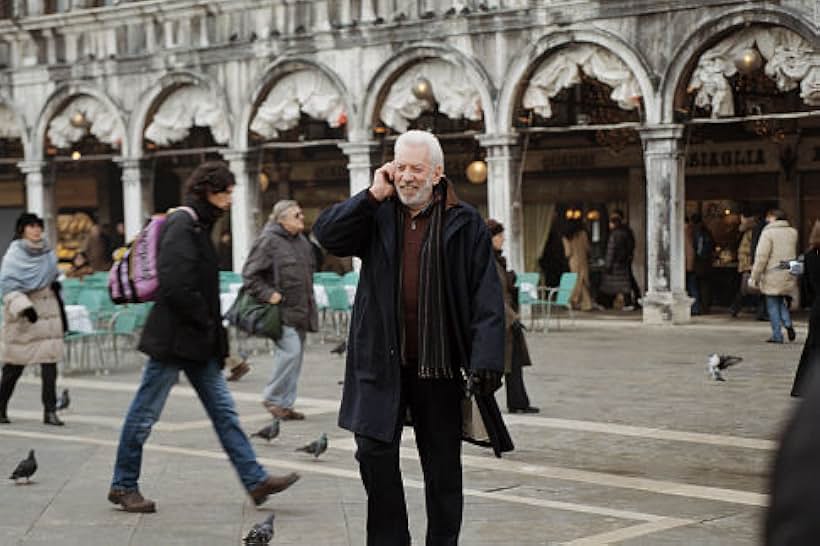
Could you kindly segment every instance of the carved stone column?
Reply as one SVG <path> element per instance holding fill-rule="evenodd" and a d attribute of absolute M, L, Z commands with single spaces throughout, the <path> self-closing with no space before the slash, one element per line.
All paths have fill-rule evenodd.
<path fill-rule="evenodd" d="M 488 176 L 487 182 L 488 216 L 504 223 L 505 231 L 504 253 L 507 257 L 511 269 L 520 272 L 524 272 L 523 209 L 520 180 L 521 152 L 517 134 L 501 134 L 499 135 L 481 135 L 477 137 L 480 143 L 487 150 Z"/>
<path fill-rule="evenodd" d="M 684 155 L 681 140 L 684 128 L 679 125 L 653 126 L 640 131 L 643 139 L 647 189 L 647 291 L 643 301 L 643 318 L 645 323 L 656 324 L 677 324 L 689 322 L 692 299 L 687 296 L 685 288 L 685 239 Z"/>
<path fill-rule="evenodd" d="M 351 196 L 367 188 L 371 185 L 373 168 L 372 163 L 372 153 L 377 148 L 378 144 L 372 141 L 363 141 L 359 142 L 349 142 L 338 145 L 348 158 L 348 168 L 350 175 L 350 194 Z"/>
<path fill-rule="evenodd" d="M 241 271 L 262 221 L 261 202 L 261 196 L 258 182 L 259 166 L 256 153 L 245 150 L 227 150 L 222 153 L 223 158 L 228 162 L 236 180 L 236 186 L 233 192 L 233 203 L 231 209 L 231 234 L 233 257 L 233 271 Z"/>
<path fill-rule="evenodd" d="M 122 169 L 123 204 L 125 237 L 127 241 L 131 240 L 139 233 L 146 221 L 154 212 L 154 181 L 153 170 L 148 162 L 134 158 L 123 158 L 116 160 Z"/>
<path fill-rule="evenodd" d="M 42 160 L 29 160 L 18 163 L 18 168 L 25 174 L 26 200 L 27 211 L 36 214 L 44 220 L 44 231 L 50 244 L 56 247 L 57 237 L 56 221 L 57 211 L 56 206 L 54 176 L 49 163 Z"/>

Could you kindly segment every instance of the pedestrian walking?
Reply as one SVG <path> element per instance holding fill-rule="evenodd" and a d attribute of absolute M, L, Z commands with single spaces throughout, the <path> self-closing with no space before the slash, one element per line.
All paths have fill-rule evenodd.
<path fill-rule="evenodd" d="M 263 404 L 274 417 L 284 420 L 304 420 L 304 414 L 293 409 L 303 360 L 306 332 L 318 331 L 318 315 L 313 293 L 313 274 L 315 270 L 315 259 L 312 245 L 304 234 L 304 214 L 297 201 L 281 200 L 275 204 L 267 223 L 253 245 L 243 269 L 244 289 L 259 301 L 280 306 L 282 319 L 282 337 L 276 341 L 272 375 L 263 392 Z"/>
<path fill-rule="evenodd" d="M 271 477 L 257 461 L 253 448 L 240 425 L 235 405 L 221 370 L 228 346 L 220 310 L 218 257 L 211 238 L 211 230 L 215 221 L 230 208 L 235 179 L 223 162 L 207 162 L 196 168 L 187 180 L 183 204 L 189 210 L 178 210 L 170 214 L 160 234 L 158 263 L 159 293 L 146 322 L 138 349 L 148 355 L 141 382 L 127 413 L 122 427 L 108 500 L 130 512 L 155 512 L 155 503 L 143 497 L 138 486 L 141 467 L 143 446 L 160 414 L 171 389 L 178 379 L 180 371 L 184 372 L 206 410 L 222 446 L 247 492 L 257 505 L 263 503 L 269 495 L 285 490 L 298 480 L 298 474 Z"/>
<path fill-rule="evenodd" d="M 791 395 L 795 397 L 801 396 L 808 386 L 811 376 L 815 374 L 819 366 L 820 356 L 820 219 L 814 223 L 809 239 L 809 247 L 804 256 L 804 276 L 807 292 L 812 301 L 809 319 L 808 332 L 795 377 Z"/>
<path fill-rule="evenodd" d="M 736 317 L 743 308 L 744 301 L 747 296 L 751 295 L 748 281 L 751 275 L 753 261 L 752 246 L 752 239 L 754 228 L 757 224 L 757 218 L 746 212 L 741 212 L 739 229 L 740 237 L 737 254 L 738 265 L 739 283 L 735 297 L 729 309 L 732 317 Z"/>
<path fill-rule="evenodd" d="M 516 277 L 515 272 L 507 270 L 507 262 L 502 254 L 504 239 L 504 225 L 493 219 L 488 219 L 486 223 L 489 231 L 496 260 L 495 264 L 501 286 L 504 301 L 505 319 L 504 372 L 506 389 L 507 405 L 509 413 L 538 413 L 540 409 L 531 405 L 524 383 L 523 374 L 523 367 L 531 365 L 529 354 L 524 336 L 524 328 L 519 319 L 517 298 L 519 289 L 515 286 Z"/>
<path fill-rule="evenodd" d="M 504 364 L 504 304 L 489 233 L 477 211 L 459 200 L 443 173 L 443 154 L 438 139 L 428 132 L 412 130 L 400 135 L 394 145 L 394 160 L 376 169 L 371 187 L 324 211 L 313 226 L 318 239 L 327 252 L 344 256 L 357 255 L 362 262 L 348 343 L 346 372 L 339 419 L 340 426 L 354 432 L 361 476 L 368 497 L 367 544 L 371 546 L 410 545 L 410 538 L 399 460 L 401 432 L 406 416 L 411 417 L 425 481 L 428 546 L 456 545 L 460 531 L 463 507 L 461 452 L 464 387 L 461 373 L 465 374 L 471 389 L 489 398 L 500 387 Z"/>
<path fill-rule="evenodd" d="M 64 320 L 61 315 L 56 254 L 43 236 L 44 221 L 36 215 L 27 212 L 20 215 L 16 222 L 14 238 L 0 264 L 0 292 L 2 296 L 2 326 L 0 333 L 2 351 L 0 361 L 4 363 L 0 380 L 0 424 L 8 424 L 7 407 L 17 382 L 26 366 L 39 364 L 41 369 L 41 398 L 44 410 L 44 424 L 60 426 L 64 424 L 56 414 L 57 397 L 56 392 L 57 367 L 56 363 L 63 355 Z"/>
<path fill-rule="evenodd" d="M 565 254 L 568 261 L 570 272 L 577 273 L 577 280 L 570 299 L 573 308 L 588 312 L 593 308 L 589 280 L 589 260 L 590 244 L 589 237 L 580 219 L 574 219 L 567 222 L 562 240 Z"/>
<path fill-rule="evenodd" d="M 798 236 L 797 231 L 791 227 L 784 212 L 774 208 L 766 214 L 767 225 L 762 231 L 757 247 L 750 282 L 751 287 L 759 287 L 760 292 L 764 295 L 772 331 L 772 335 L 767 341 L 773 343 L 783 343 L 782 326 L 786 329 L 789 341 L 793 341 L 796 337 L 789 311 L 787 297 L 796 289 L 796 280 L 784 263 L 795 259 Z"/>
<path fill-rule="evenodd" d="M 701 314 L 701 301 L 697 278 L 695 274 L 695 259 L 693 226 L 688 216 L 685 220 L 684 237 L 685 265 L 685 278 L 687 295 L 692 299 L 690 312 L 693 317 Z"/>
<path fill-rule="evenodd" d="M 634 252 L 634 238 L 624 223 L 623 217 L 619 211 L 615 211 L 610 216 L 609 224 L 610 232 L 607 247 L 605 266 L 599 291 L 603 294 L 612 298 L 612 307 L 619 310 L 632 305 L 631 263 Z"/>

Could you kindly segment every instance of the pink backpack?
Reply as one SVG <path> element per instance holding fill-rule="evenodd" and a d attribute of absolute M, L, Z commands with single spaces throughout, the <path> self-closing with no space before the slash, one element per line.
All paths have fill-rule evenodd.
<path fill-rule="evenodd" d="M 182 206 L 172 210 L 165 214 L 155 214 L 132 242 L 116 251 L 113 256 L 114 261 L 109 273 L 108 287 L 111 299 L 116 304 L 154 301 L 159 285 L 157 266 L 158 262 L 159 242 L 161 231 L 169 215 L 176 210 L 183 210 L 189 214 L 196 223 L 198 219 L 196 213 L 191 207 Z"/>

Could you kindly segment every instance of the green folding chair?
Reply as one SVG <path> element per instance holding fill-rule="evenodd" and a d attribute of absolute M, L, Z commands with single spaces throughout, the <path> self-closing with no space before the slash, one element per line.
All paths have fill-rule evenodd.
<path fill-rule="evenodd" d="M 573 308 L 571 302 L 571 297 L 578 279 L 578 273 L 566 272 L 561 275 L 558 287 L 547 288 L 547 295 L 545 299 L 547 312 L 546 327 L 547 332 L 549 328 L 549 321 L 554 307 L 566 309 L 568 314 L 574 325 L 575 317 Z M 556 314 L 555 316 L 557 323 L 557 329 L 560 330 L 560 315 Z"/>

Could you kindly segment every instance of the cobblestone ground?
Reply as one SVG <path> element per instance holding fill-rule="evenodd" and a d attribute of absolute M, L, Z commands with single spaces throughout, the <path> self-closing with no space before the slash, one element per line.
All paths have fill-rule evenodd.
<path fill-rule="evenodd" d="M 805 334 L 805 323 L 798 323 L 798 343 L 775 346 L 763 342 L 768 336 L 767 323 L 709 318 L 687 327 L 651 328 L 629 320 L 580 320 L 574 325 L 563 322 L 561 331 L 533 332 L 528 337 L 536 364 L 525 372 L 532 402 L 542 408 L 539 416 L 506 415 L 517 449 L 500 460 L 474 445 L 464 448 L 465 510 L 461 544 L 469 546 L 569 544 L 684 545 L 748 545 L 758 543 L 765 508 L 768 471 L 778 433 L 794 402 L 787 397 Z M 252 524 L 276 512 L 275 545 L 364 545 L 365 499 L 354 460 L 351 435 L 335 426 L 344 360 L 328 352 L 336 343 L 313 339 L 308 347 L 297 407 L 307 413 L 306 421 L 283 423 L 281 437 L 269 443 L 253 440 L 259 457 L 271 472 L 299 471 L 303 480 L 258 509 L 247 499 L 223 454 L 203 410 L 184 380 L 173 390 L 162 419 L 149 440 L 141 480 L 143 492 L 158 502 L 157 514 L 126 514 L 106 502 L 119 426 L 140 376 L 137 367 L 104 375 L 76 374 L 61 378 L 59 386 L 71 389 L 72 405 L 64 414 L 65 429 L 43 426 L 37 377 L 25 376 L 9 407 L 12 424 L 0 426 L 0 468 L 8 474 L 31 447 L 36 449 L 40 467 L 31 486 L 0 483 L 0 545 L 237 545 Z M 253 372 L 232 386 L 245 429 L 253 431 L 269 420 L 258 399 L 271 365 L 270 354 L 256 354 L 252 358 Z M 414 543 L 423 544 L 425 522 L 421 474 L 410 431 L 405 432 L 402 457 Z M 728 371 L 726 383 L 713 382 L 704 371 L 708 352 L 740 354 L 745 361 Z M 318 461 L 294 450 L 325 431 L 330 437 L 330 450 Z"/>

